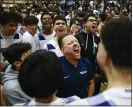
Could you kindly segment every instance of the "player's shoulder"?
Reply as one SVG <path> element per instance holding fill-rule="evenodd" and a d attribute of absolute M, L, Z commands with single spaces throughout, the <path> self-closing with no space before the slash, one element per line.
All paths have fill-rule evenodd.
<path fill-rule="evenodd" d="M 89 105 L 87 99 L 87 98 L 83 99 L 82 99 L 74 101 L 68 104 L 69 105 L 85 105 L 83 106 L 88 105 Z"/>

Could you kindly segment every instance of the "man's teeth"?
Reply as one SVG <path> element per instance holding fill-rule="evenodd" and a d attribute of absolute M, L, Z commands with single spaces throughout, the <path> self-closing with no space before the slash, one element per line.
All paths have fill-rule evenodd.
<path fill-rule="evenodd" d="M 75 53 L 79 53 L 79 50 L 74 50 Z"/>

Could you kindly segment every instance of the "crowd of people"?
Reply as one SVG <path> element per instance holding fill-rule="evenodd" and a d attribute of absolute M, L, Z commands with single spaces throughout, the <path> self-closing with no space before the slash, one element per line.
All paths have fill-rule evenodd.
<path fill-rule="evenodd" d="M 50 2 L 46 1 L 40 4 L 35 3 L 31 4 L 21 4 L 17 6 L 9 8 L 3 8 L 1 5 L 0 12 L 0 64 L 1 92 L 0 90 L 1 98 L 1 105 L 12 106 L 25 105 L 23 106 L 38 105 L 87 105 L 98 106 L 121 105 L 131 105 L 131 93 L 132 91 L 131 86 L 132 64 L 132 26 L 131 1 L 113 0 L 106 1 L 104 0 L 84 0 L 80 1 L 68 0 L 63 0 L 59 2 Z M 107 84 L 107 88 L 104 92 L 100 93 L 101 83 Z"/>

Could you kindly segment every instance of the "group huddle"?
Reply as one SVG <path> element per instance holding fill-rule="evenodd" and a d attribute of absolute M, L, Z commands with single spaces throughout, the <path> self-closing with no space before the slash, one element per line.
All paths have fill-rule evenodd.
<path fill-rule="evenodd" d="M 113 18 L 101 25 L 99 32 L 99 36 L 96 34 L 97 28 L 96 18 L 94 14 L 86 14 L 83 19 L 82 26 L 77 17 L 71 25 L 71 29 L 68 30 L 67 21 L 64 16 L 60 15 L 53 17 L 48 12 L 44 12 L 41 17 L 42 26 L 41 31 L 38 27 L 39 20 L 34 16 L 27 16 L 23 19 L 18 13 L 12 12 L 3 12 L 0 17 L 0 22 L 1 28 L 0 32 L 1 50 L 0 49 L 1 57 L 1 69 L 2 77 L 1 82 L 3 87 L 2 91 L 6 104 L 11 106 L 24 105 L 81 105 L 100 106 L 131 105 L 131 92 L 132 58 L 132 20 L 128 16 L 124 16 L 116 18 Z M 100 88 L 101 81 L 98 83 L 95 82 L 96 75 L 102 76 L 106 78 L 107 84 L 107 90 L 101 93 L 99 92 Z M 20 23 L 21 29 L 17 33 L 18 23 Z"/>

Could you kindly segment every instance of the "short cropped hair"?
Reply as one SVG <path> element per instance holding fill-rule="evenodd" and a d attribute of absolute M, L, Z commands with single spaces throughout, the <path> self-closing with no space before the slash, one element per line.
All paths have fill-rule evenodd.
<path fill-rule="evenodd" d="M 102 14 L 99 14 L 100 19 L 101 17 L 102 22 L 104 22 L 106 20 L 107 16 L 105 13 L 100 13 Z"/>
<path fill-rule="evenodd" d="M 76 13 L 76 17 L 78 17 L 82 18 L 88 13 L 79 11 Z"/>
<path fill-rule="evenodd" d="M 132 66 L 132 22 L 129 17 L 120 17 L 122 18 L 113 19 L 105 24 L 102 29 L 101 32 L 101 38 L 103 42 L 103 44 L 112 61 L 113 65 L 116 67 L 127 67 L 131 68 Z"/>
<path fill-rule="evenodd" d="M 30 55 L 24 62 L 20 68 L 18 79 L 21 87 L 24 92 L 28 95 L 35 98 L 45 98 L 49 97 L 55 93 L 58 89 L 59 88 L 61 83 L 63 79 L 61 63 L 60 63 L 59 59 L 54 52 L 49 51 L 45 50 L 38 50 Z"/>
<path fill-rule="evenodd" d="M 56 21 L 59 20 L 63 20 L 66 24 L 67 26 L 67 22 L 66 18 L 62 15 L 59 15 L 55 17 L 53 21 L 54 25 Z"/>
<path fill-rule="evenodd" d="M 89 17 L 95 17 L 96 18 L 95 14 L 89 13 L 91 14 L 86 14 L 83 19 L 83 22 L 86 23 L 87 22 Z"/>
<path fill-rule="evenodd" d="M 44 12 L 41 16 L 41 22 L 44 15 L 49 15 L 53 21 L 54 16 L 53 18 L 53 14 L 52 16 L 49 12 Z"/>
<path fill-rule="evenodd" d="M 24 19 L 24 24 L 27 25 L 33 25 L 31 24 L 37 25 L 39 21 L 36 17 L 31 15 L 32 16 L 26 16 Z"/>
<path fill-rule="evenodd" d="M 16 23 L 20 23 L 22 21 L 22 17 L 19 13 L 15 12 L 11 12 L 10 10 L 10 12 L 4 11 L 5 12 L 1 12 L 0 15 L 0 23 L 1 25 L 5 25 L 5 24 L 13 22 Z"/>
<path fill-rule="evenodd" d="M 31 49 L 31 45 L 28 43 L 15 43 L 9 46 L 9 47 L 4 50 L 2 54 L 6 61 L 7 60 L 12 66 L 14 62 L 17 61 L 21 61 L 22 54 L 26 52 Z"/>
<path fill-rule="evenodd" d="M 63 35 L 59 38 L 58 39 L 58 44 L 61 50 L 62 46 L 62 41 L 66 36 L 71 35 L 73 35 L 71 33 L 67 33 Z"/>

